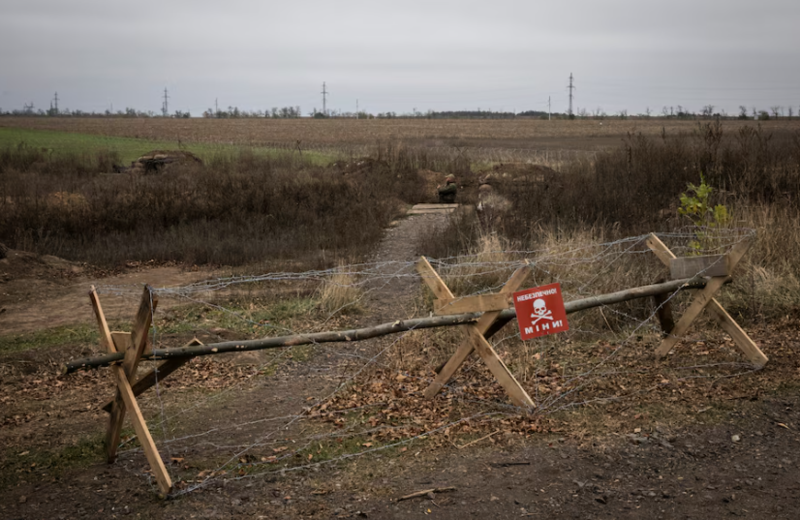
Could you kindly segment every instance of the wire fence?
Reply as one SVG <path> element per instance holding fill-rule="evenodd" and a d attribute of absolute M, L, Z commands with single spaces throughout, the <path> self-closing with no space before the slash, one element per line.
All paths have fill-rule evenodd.
<path fill-rule="evenodd" d="M 403 449 L 423 439 L 502 428 L 533 428 L 540 418 L 575 408 L 639 398 L 649 392 L 698 379 L 716 380 L 749 374 L 756 369 L 723 342 L 710 353 L 705 336 L 685 341 L 688 345 L 666 365 L 654 366 L 646 352 L 663 336 L 655 316 L 667 304 L 679 306 L 683 299 L 678 289 L 656 303 L 649 300 L 636 300 L 570 316 L 570 331 L 525 342 L 512 324 L 490 342 L 534 401 L 532 408 L 513 406 L 476 356 L 470 359 L 434 400 L 425 400 L 421 393 L 435 378 L 434 366 L 449 356 L 461 340 L 456 329 L 413 330 L 360 343 L 315 344 L 308 347 L 286 347 L 248 365 L 243 375 L 210 393 L 192 392 L 178 404 L 170 404 L 171 394 L 160 380 L 143 406 L 157 444 L 177 464 L 170 467 L 180 479 L 175 495 L 185 494 L 232 479 L 255 478 L 270 473 L 306 471 L 379 451 Z M 319 270 L 219 277 L 181 286 L 152 288 L 160 300 L 209 309 L 246 325 L 257 334 L 284 335 L 322 331 L 348 307 L 363 309 L 354 319 L 371 324 L 430 315 L 432 308 L 414 259 L 360 263 Z M 565 239 L 537 250 L 484 250 L 477 253 L 429 260 L 457 298 L 498 292 L 513 271 L 528 262 L 531 274 L 526 287 L 560 282 L 565 302 L 652 283 L 664 273 L 641 235 L 607 242 Z M 277 285 L 300 283 L 350 290 L 353 297 L 331 311 L 319 312 L 315 306 L 302 309 L 315 319 L 264 324 L 257 316 L 258 306 L 242 307 L 240 295 L 267 295 Z M 722 254 L 754 234 L 750 229 L 717 230 L 702 252 L 696 249 L 697 229 L 658 235 L 677 255 Z M 162 311 L 153 313 L 153 348 L 171 347 Z M 137 300 L 142 288 L 126 286 L 97 286 L 98 292 Z M 225 377 L 227 358 L 199 360 L 207 374 Z M 192 332 L 211 331 L 219 325 L 212 320 L 193 327 Z M 120 456 L 139 457 L 129 437 Z M 203 467 L 182 462 L 202 459 Z M 397 294 L 410 295 L 397 302 Z"/>

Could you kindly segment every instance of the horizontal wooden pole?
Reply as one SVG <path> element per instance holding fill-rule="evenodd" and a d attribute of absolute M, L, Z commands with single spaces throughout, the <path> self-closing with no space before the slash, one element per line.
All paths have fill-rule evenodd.
<path fill-rule="evenodd" d="M 421 329 L 462 325 L 476 322 L 480 314 L 472 313 L 452 316 L 438 316 L 396 321 L 365 328 L 342 331 L 326 332 L 266 338 L 253 340 L 233 341 L 205 345 L 167 349 L 153 349 L 151 354 L 142 357 L 142 359 L 161 360 L 185 358 L 226 353 L 269 349 L 320 343 L 345 342 L 360 341 L 386 335 Z M 604 305 L 608 305 L 686 289 L 699 289 L 705 287 L 706 279 L 699 278 L 672 281 L 629 289 L 613 293 L 567 302 L 565 308 L 568 314 Z M 63 366 L 62 371 L 67 374 L 83 369 L 99 368 L 120 362 L 123 358 L 123 354 L 115 353 L 70 361 Z M 506 321 L 517 317 L 514 308 L 500 311 L 498 321 Z"/>
<path fill-rule="evenodd" d="M 669 263 L 671 278 L 676 279 L 690 278 L 696 276 L 714 277 L 727 276 L 731 273 L 730 260 L 729 255 L 711 255 L 710 256 L 680 257 L 671 259 Z"/>
<path fill-rule="evenodd" d="M 498 311 L 504 310 L 513 307 L 512 294 L 497 293 L 495 294 L 476 295 L 450 299 L 436 299 L 434 302 L 435 315 L 455 315 L 467 313 Z"/>

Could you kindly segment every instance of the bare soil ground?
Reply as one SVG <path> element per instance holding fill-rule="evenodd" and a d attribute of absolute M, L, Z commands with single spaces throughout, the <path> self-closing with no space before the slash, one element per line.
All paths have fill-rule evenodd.
<path fill-rule="evenodd" d="M 663 131 L 670 133 L 693 131 L 710 120 L 687 121 L 654 119 L 602 120 L 557 120 L 549 121 L 532 119 L 494 120 L 375 119 L 369 120 L 339 119 L 322 120 L 306 119 L 227 119 L 98 118 L 25 118 L 0 117 L 0 127 L 5 127 L 75 132 L 97 135 L 174 141 L 176 137 L 183 142 L 264 146 L 288 145 L 294 148 L 299 140 L 303 148 L 310 146 L 331 146 L 339 148 L 369 145 L 390 140 L 398 140 L 408 144 L 432 147 L 480 147 L 512 149 L 595 150 L 618 145 L 627 134 L 659 135 Z M 766 130 L 797 129 L 800 124 L 799 120 L 760 121 Z M 725 120 L 722 126 L 731 134 L 743 126 L 752 125 L 753 121 Z"/>
<path fill-rule="evenodd" d="M 800 366 L 795 357 L 800 344 L 796 316 L 782 323 L 761 325 L 750 332 L 773 360 L 764 371 L 730 382 L 703 386 L 699 393 L 678 397 L 664 389 L 665 408 L 629 400 L 603 408 L 587 408 L 519 428 L 526 418 L 466 448 L 458 447 L 485 436 L 436 438 L 294 472 L 268 472 L 242 478 L 222 477 L 195 491 L 164 501 L 157 499 L 153 484 L 143 474 L 147 466 L 141 451 L 124 446 L 116 464 L 106 465 L 98 445 L 108 416 L 97 409 L 113 394 L 107 370 L 64 376 L 56 375 L 59 363 L 86 353 L 82 346 L 68 344 L 0 356 L 0 441 L 3 473 L 1 518 L 424 518 L 716 518 L 721 516 L 795 518 L 800 501 L 800 401 L 794 379 Z M 267 456 L 314 432 L 315 422 L 283 420 L 335 389 L 343 377 L 362 369 L 365 359 L 392 339 L 384 338 L 354 348 L 332 347 L 271 353 L 259 359 L 211 358 L 195 360 L 164 382 L 161 392 L 142 395 L 142 405 L 173 478 L 188 481 L 257 443 Z M 4 263 L 8 278 L 2 286 L 2 330 L 24 331 L 60 323 L 93 322 L 85 290 L 98 274 L 87 267 L 29 258 L 25 268 Z M 405 218 L 389 231 L 374 259 L 414 260 L 416 243 L 427 227 L 444 225 L 442 216 L 426 215 Z M 354 318 L 357 323 L 376 323 L 410 314 L 416 288 L 412 280 L 399 278 L 371 296 L 368 313 Z M 212 275 L 164 267 L 113 274 L 100 279 L 105 286 L 121 283 L 182 284 Z M 415 491 L 452 487 L 456 489 L 402 501 L 396 499 Z M 127 298 L 113 312 L 126 321 L 136 304 Z M 161 417 L 171 417 L 166 443 Z M 437 398 L 432 410 L 445 409 L 444 398 Z"/>
<path fill-rule="evenodd" d="M 165 266 L 151 267 L 132 264 L 130 268 L 111 272 L 100 270 L 51 256 L 40 256 L 30 253 L 12 250 L 6 259 L 0 260 L 0 307 L 6 310 L 0 314 L 0 329 L 5 334 L 30 332 L 46 328 L 83 322 L 91 315 L 91 306 L 87 297 L 90 287 L 95 284 L 132 287 L 148 284 L 155 287 L 179 286 L 207 278 L 216 274 L 207 270 L 187 269 L 176 266 Z M 104 309 L 109 320 L 130 320 L 130 301 L 126 298 L 110 294 L 103 299 Z"/>

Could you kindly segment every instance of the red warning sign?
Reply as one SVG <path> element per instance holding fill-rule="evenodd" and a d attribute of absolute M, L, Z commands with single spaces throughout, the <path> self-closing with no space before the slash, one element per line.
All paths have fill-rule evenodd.
<path fill-rule="evenodd" d="M 546 335 L 569 330 L 564 304 L 559 282 L 513 293 L 513 300 L 522 339 L 526 340 Z"/>

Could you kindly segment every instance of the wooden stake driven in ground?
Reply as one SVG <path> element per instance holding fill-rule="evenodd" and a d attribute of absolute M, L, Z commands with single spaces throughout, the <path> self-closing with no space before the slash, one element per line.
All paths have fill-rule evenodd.
<path fill-rule="evenodd" d="M 499 317 L 500 311 L 484 312 L 476 324 L 466 325 L 468 337 L 462 342 L 453 355 L 426 390 L 424 395 L 428 398 L 435 396 L 447 382 L 466 359 L 473 350 L 477 350 L 482 359 L 509 396 L 514 404 L 521 406 L 534 406 L 533 401 L 513 376 L 486 339 L 486 334 Z M 430 264 L 426 258 L 422 257 L 417 264 L 417 269 L 424 281 L 440 301 L 444 302 L 453 301 L 455 297 Z M 515 271 L 501 291 L 502 294 L 511 294 L 519 288 L 529 273 L 529 268 L 527 264 Z"/>
<path fill-rule="evenodd" d="M 660 358 L 666 355 L 686 333 L 692 324 L 704 309 L 708 309 L 720 325 L 731 337 L 737 346 L 754 365 L 761 367 L 767 363 L 767 357 L 713 296 L 731 278 L 728 276 L 715 276 L 710 278 L 706 285 L 696 296 L 684 314 L 656 351 L 656 356 Z M 668 268 L 672 261 L 677 258 L 669 249 L 655 234 L 651 234 L 646 241 L 647 245 Z M 735 267 L 752 244 L 750 239 L 746 239 L 734 246 L 725 260 L 725 265 L 728 273 L 732 272 Z"/>
<path fill-rule="evenodd" d="M 172 489 L 172 482 L 145 422 L 135 397 L 131 384 L 135 380 L 138 363 L 145 349 L 153 311 L 158 299 L 146 285 L 132 333 L 111 333 L 94 287 L 91 288 L 90 297 L 100 331 L 101 344 L 108 352 L 124 352 L 125 356 L 122 366 L 112 366 L 112 372 L 117 390 L 112 406 L 109 427 L 107 434 L 107 454 L 109 463 L 115 462 L 119 437 L 126 410 L 130 412 L 131 421 L 162 493 L 166 496 Z"/>

